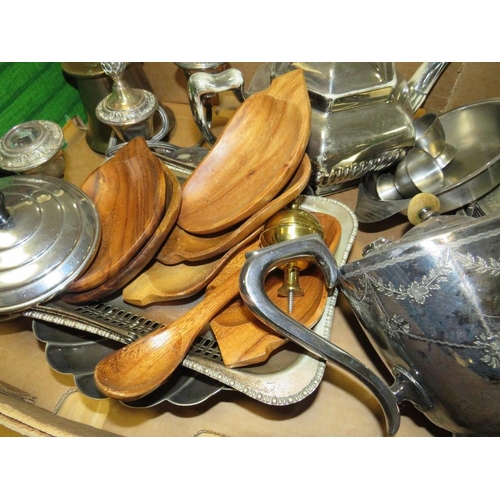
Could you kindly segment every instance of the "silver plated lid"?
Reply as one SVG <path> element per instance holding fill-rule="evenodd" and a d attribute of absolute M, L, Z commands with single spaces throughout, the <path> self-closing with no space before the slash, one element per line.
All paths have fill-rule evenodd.
<path fill-rule="evenodd" d="M 62 146 L 63 142 L 63 133 L 60 126 L 50 121 L 42 120 L 36 120 L 23 123 L 15 126 L 8 131 L 0 140 L 0 168 L 8 171 L 17 172 L 21 172 L 32 169 L 49 161 L 59 150 Z"/>
<path fill-rule="evenodd" d="M 309 93 L 313 101 L 313 105 L 329 111 L 354 107 L 375 102 L 388 100 L 392 94 L 398 82 L 397 74 L 394 63 L 360 62 L 278 62 L 271 65 L 271 79 L 298 68 L 303 69 Z"/>
<path fill-rule="evenodd" d="M 84 271 L 93 258 L 100 241 L 101 230 L 97 211 L 92 201 L 81 189 L 66 181 L 47 176 L 20 176 L 14 175 L 0 179 L 0 314 L 19 312 L 33 305 L 51 298 L 63 289 Z"/>
<path fill-rule="evenodd" d="M 154 114 L 159 104 L 158 98 L 152 92 L 142 89 L 132 89 L 122 77 L 126 67 L 126 63 L 120 62 L 107 62 L 101 64 L 104 71 L 114 81 L 111 93 L 100 102 L 96 108 L 96 116 L 102 122 L 110 126 L 126 126 L 142 122 L 146 120 Z"/>

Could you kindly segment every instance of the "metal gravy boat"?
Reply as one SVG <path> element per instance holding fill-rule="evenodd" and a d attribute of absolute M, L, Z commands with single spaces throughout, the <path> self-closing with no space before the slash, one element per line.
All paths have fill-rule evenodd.
<path fill-rule="evenodd" d="M 401 160 L 414 143 L 415 137 L 413 114 L 422 104 L 435 83 L 448 64 L 444 62 L 423 63 L 407 82 L 391 62 L 326 62 L 318 63 L 296 62 L 276 62 L 265 64 L 258 69 L 248 89 L 245 89 L 244 77 L 239 70 L 232 68 L 215 75 L 201 72 L 192 75 L 188 81 L 188 91 L 193 118 L 207 143 L 213 145 L 216 139 L 205 116 L 203 102 L 204 96 L 231 90 L 241 103 L 250 94 L 263 90 L 269 86 L 274 78 L 298 68 L 303 69 L 311 104 L 311 131 L 307 151 L 313 167 L 310 184 L 316 195 L 323 195 L 354 187 L 366 173 L 385 169 Z"/>
<path fill-rule="evenodd" d="M 314 235 L 274 245 L 249 254 L 241 273 L 240 290 L 242 298 L 255 315 L 272 328 L 323 359 L 341 365 L 369 387 L 381 403 L 386 417 L 388 434 L 395 434 L 399 427 L 399 404 L 408 400 L 433 423 L 457 436 L 500 436 L 500 214 L 496 213 L 476 219 L 464 216 L 442 216 L 434 215 L 413 228 L 398 242 L 379 240 L 366 247 L 363 258 L 339 267 L 321 239 Z M 337 285 L 346 297 L 358 320 L 374 347 L 394 376 L 394 383 L 389 387 L 363 365 L 329 341 L 318 337 L 274 306 L 264 292 L 263 281 L 267 272 L 291 259 L 311 259 L 323 270 L 327 287 L 332 289 Z"/>

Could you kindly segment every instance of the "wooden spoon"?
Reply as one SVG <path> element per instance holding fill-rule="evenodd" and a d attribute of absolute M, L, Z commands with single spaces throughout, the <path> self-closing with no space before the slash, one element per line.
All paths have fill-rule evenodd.
<path fill-rule="evenodd" d="M 237 298 L 214 317 L 210 324 L 212 330 L 217 340 L 224 364 L 230 368 L 242 367 L 266 361 L 272 352 L 287 342 L 287 340 L 262 323 L 245 305 L 241 299 Z M 300 273 L 300 285 L 304 292 L 303 296 L 294 298 L 294 306 L 291 316 L 305 326 L 311 328 L 320 318 L 323 313 L 327 298 L 327 293 L 322 272 L 317 266 L 311 266 Z M 321 213 L 314 213 L 320 223 L 325 234 L 325 242 L 333 253 L 337 250 L 341 235 L 341 224 L 335 217 Z M 288 299 L 278 295 L 278 290 L 283 282 L 283 272 L 276 270 L 267 276 L 265 285 L 266 291 L 271 301 L 288 314 Z M 241 268 L 245 259 L 244 255 L 232 261 L 233 266 Z M 212 286 L 218 286 L 220 280 L 224 276 L 217 276 L 207 289 L 207 294 Z"/>
<path fill-rule="evenodd" d="M 181 186 L 179 181 L 172 171 L 168 168 L 164 166 L 164 172 L 167 188 L 167 197 L 166 208 L 164 216 L 156 230 L 151 237 L 123 270 L 118 274 L 97 287 L 86 292 L 74 294 L 65 294 L 62 298 L 65 302 L 75 304 L 83 303 L 101 299 L 124 287 L 140 274 L 154 258 L 176 221 L 180 209 L 181 197 Z"/>
<path fill-rule="evenodd" d="M 212 234 L 230 227 L 252 215 L 278 194 L 302 160 L 310 133 L 310 103 L 302 69 L 277 77 L 270 88 L 249 97 L 237 110 L 227 124 L 210 152 L 183 185 L 183 199 L 178 225 L 188 232 L 198 234 Z M 278 84 L 280 79 L 300 82 L 295 85 Z"/>
<path fill-rule="evenodd" d="M 254 214 L 239 225 L 223 232 L 212 235 L 197 235 L 186 232 L 176 224 L 155 258 L 164 265 L 174 265 L 186 261 L 196 262 L 213 258 L 227 251 L 261 226 L 273 215 L 297 197 L 306 186 L 309 181 L 311 173 L 311 163 L 309 157 L 305 154 L 298 168 L 287 185 L 279 195 Z"/>
<path fill-rule="evenodd" d="M 122 294 L 123 300 L 128 303 L 139 306 L 145 306 L 156 303 L 178 300 L 190 297 L 199 292 L 211 282 L 230 258 L 243 246 L 256 239 L 263 226 L 256 230 L 221 256 L 209 260 L 192 263 L 187 262 L 171 266 L 167 266 L 159 262 L 154 262 L 149 268 L 145 270 L 133 281 L 124 288 Z"/>
<path fill-rule="evenodd" d="M 182 361 L 191 345 L 202 330 L 217 313 L 233 298 L 239 293 L 239 281 L 240 269 L 238 269 L 189 311 L 166 327 L 159 328 L 131 344 L 124 347 L 100 361 L 95 368 L 94 377 L 97 386 L 102 393 L 108 397 L 125 401 L 130 401 L 138 399 L 150 393 L 162 384 Z M 257 248 L 258 243 L 248 249 Z"/>
<path fill-rule="evenodd" d="M 101 242 L 94 259 L 84 273 L 67 288 L 67 293 L 82 293 L 97 287 L 121 272 L 149 239 L 157 228 L 165 210 L 166 194 L 166 184 L 162 162 L 152 154 L 143 138 L 139 137 L 126 144 L 112 159 L 105 162 L 88 177 L 81 188 L 94 201 L 101 223 Z"/>

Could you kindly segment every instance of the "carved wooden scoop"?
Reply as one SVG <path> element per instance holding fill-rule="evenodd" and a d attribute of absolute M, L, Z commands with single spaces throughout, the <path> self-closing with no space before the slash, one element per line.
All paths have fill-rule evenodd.
<path fill-rule="evenodd" d="M 182 361 L 193 342 L 202 330 L 217 313 L 232 299 L 239 293 L 239 283 L 240 267 L 229 277 L 189 311 L 166 327 L 157 329 L 131 344 L 124 347 L 103 359 L 96 367 L 94 373 L 95 382 L 100 391 L 108 397 L 125 401 L 131 401 L 147 395 L 161 385 L 170 375 Z M 259 248 L 259 243 L 255 242 L 247 251 Z"/>
<path fill-rule="evenodd" d="M 213 148 L 183 185 L 183 196 L 181 209 L 177 223 L 187 232 L 198 234 L 212 234 L 226 229 L 244 220 L 255 213 L 278 194 L 296 170 L 304 155 L 310 134 L 311 108 L 304 75 L 301 69 L 276 77 L 268 89 L 250 96 L 236 111 L 229 121 Z"/>

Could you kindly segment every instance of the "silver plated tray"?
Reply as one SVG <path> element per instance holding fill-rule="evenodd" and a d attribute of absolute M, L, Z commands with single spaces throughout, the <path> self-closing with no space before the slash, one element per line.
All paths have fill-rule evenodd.
<path fill-rule="evenodd" d="M 182 364 L 165 384 L 147 397 L 133 402 L 122 403 L 130 406 L 141 407 L 152 406 L 165 400 L 178 405 L 194 404 L 201 402 L 225 389 L 235 390 L 266 404 L 279 406 L 292 404 L 302 400 L 314 392 L 323 378 L 326 364 L 290 341 L 270 356 L 266 363 L 240 368 L 228 368 L 224 365 L 214 336 L 207 326 L 188 353 Z M 35 336 L 46 344 L 46 355 L 49 365 L 57 371 L 74 374 L 76 387 L 89 397 L 97 398 L 104 397 L 93 384 L 93 371 L 98 362 L 111 352 L 123 346 L 121 342 L 95 335 L 96 329 L 74 322 L 75 328 L 62 326 L 60 319 L 43 311 L 43 307 L 24 313 L 34 319 L 33 327 Z M 125 303 L 121 296 L 117 295 L 103 303 L 89 305 L 86 317 L 100 316 L 110 331 L 113 325 L 123 325 L 131 331 L 138 325 L 137 334 L 142 335 L 163 324 L 167 324 L 203 297 L 199 297 L 180 303 L 170 303 L 139 308 Z M 358 229 L 358 219 L 347 206 L 337 201 L 322 197 L 301 195 L 297 199 L 299 206 L 306 210 L 328 214 L 338 219 L 342 228 L 342 233 L 335 257 L 339 265 L 343 265 L 347 260 Z M 337 291 L 327 301 L 324 312 L 313 330 L 320 336 L 330 338 L 337 296 Z M 95 311 L 96 307 L 107 311 L 107 319 Z M 82 327 L 95 333 L 82 332 Z M 72 338 L 64 342 L 67 336 Z"/>

